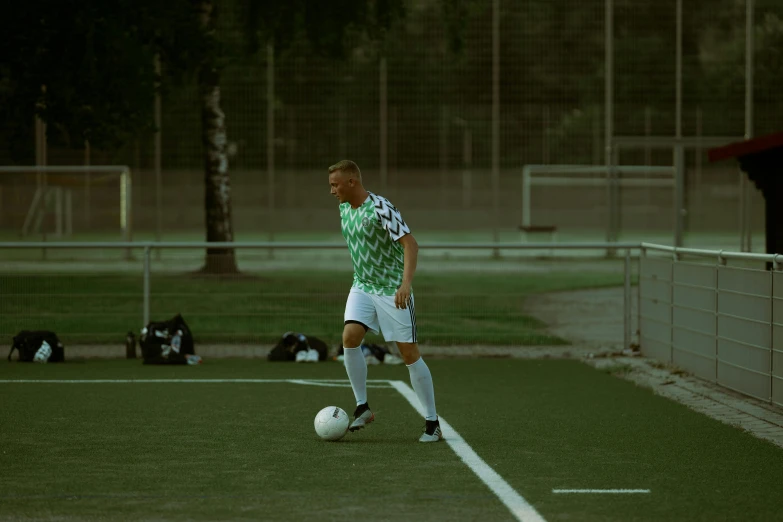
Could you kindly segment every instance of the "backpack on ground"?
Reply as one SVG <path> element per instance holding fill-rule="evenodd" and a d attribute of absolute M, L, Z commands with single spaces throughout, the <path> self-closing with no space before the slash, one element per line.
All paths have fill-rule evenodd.
<path fill-rule="evenodd" d="M 151 322 L 142 329 L 139 341 L 143 359 L 143 364 L 188 364 L 188 355 L 195 355 L 192 333 L 180 313 L 168 321 Z"/>
<path fill-rule="evenodd" d="M 10 361 L 14 350 L 18 351 L 18 361 L 23 362 L 37 362 L 41 363 L 52 362 L 64 362 L 64 347 L 55 332 L 42 330 L 37 331 L 22 330 L 17 335 L 13 337 L 13 343 L 7 359 Z"/>
<path fill-rule="evenodd" d="M 286 332 L 267 356 L 268 360 L 272 362 L 315 362 L 328 360 L 328 345 L 321 339 L 296 332 Z"/>

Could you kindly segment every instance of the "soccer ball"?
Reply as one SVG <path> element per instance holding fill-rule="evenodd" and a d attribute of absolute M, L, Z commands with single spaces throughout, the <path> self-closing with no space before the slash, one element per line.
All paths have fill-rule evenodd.
<path fill-rule="evenodd" d="M 328 406 L 319 411 L 314 420 L 314 427 L 317 434 L 322 440 L 335 441 L 340 439 L 347 433 L 349 425 L 349 416 L 344 410 L 336 406 Z"/>

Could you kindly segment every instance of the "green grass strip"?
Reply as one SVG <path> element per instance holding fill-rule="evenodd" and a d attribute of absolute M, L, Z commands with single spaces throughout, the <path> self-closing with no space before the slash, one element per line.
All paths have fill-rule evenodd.
<path fill-rule="evenodd" d="M 331 344 L 340 344 L 345 300 L 351 285 L 351 273 L 315 270 L 246 274 L 239 278 L 207 278 L 186 274 L 154 275 L 151 280 L 151 320 L 164 320 L 182 312 L 199 343 L 274 343 L 283 332 L 292 330 L 323 338 Z M 622 284 L 622 275 L 610 273 L 541 273 L 445 272 L 419 274 L 414 285 L 419 337 L 424 344 L 555 345 L 567 342 L 546 332 L 544 324 L 526 314 L 525 298 L 543 292 Z M 138 331 L 143 325 L 143 280 L 141 274 L 24 274 L 0 275 L 0 335 L 8 339 L 22 329 L 48 329 L 57 332 L 65 344 L 122 344 L 127 331 Z M 369 341 L 381 341 L 371 335 Z"/>

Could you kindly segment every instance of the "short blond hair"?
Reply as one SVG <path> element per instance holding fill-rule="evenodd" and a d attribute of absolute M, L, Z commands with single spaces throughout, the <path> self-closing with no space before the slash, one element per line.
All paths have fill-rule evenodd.
<path fill-rule="evenodd" d="M 362 179 L 360 169 L 356 163 L 350 160 L 342 160 L 329 167 L 328 172 L 330 174 L 338 171 L 350 175 L 359 179 L 360 180 Z"/>

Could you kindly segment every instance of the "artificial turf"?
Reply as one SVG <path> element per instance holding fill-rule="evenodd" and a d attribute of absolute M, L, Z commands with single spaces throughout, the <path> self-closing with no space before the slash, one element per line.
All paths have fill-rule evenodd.
<path fill-rule="evenodd" d="M 0 362 L 0 425 L 5 439 L 0 455 L 3 483 L 0 493 L 0 520 L 342 520 L 353 518 L 380 520 L 513 520 L 511 513 L 445 443 L 427 445 L 416 442 L 423 422 L 409 403 L 383 380 L 409 381 L 405 366 L 370 366 L 369 400 L 378 418 L 370 427 L 334 443 L 320 441 L 313 432 L 313 416 L 325 405 L 339 405 L 351 413 L 354 398 L 349 387 L 321 386 L 314 379 L 346 379 L 342 365 L 333 362 L 313 364 L 273 363 L 255 359 L 215 359 L 198 366 L 152 367 L 131 360 L 93 360 L 42 365 Z M 439 413 L 493 469 L 548 520 L 620 521 L 695 520 L 777 521 L 783 513 L 783 450 L 740 430 L 704 416 L 604 372 L 570 360 L 430 359 Z M 551 490 L 561 488 L 647 488 L 649 495 L 557 495 Z M 122 380 L 159 379 L 165 382 L 43 383 L 6 382 L 24 380 Z M 179 382 L 175 379 L 296 379 L 302 382 Z"/>

